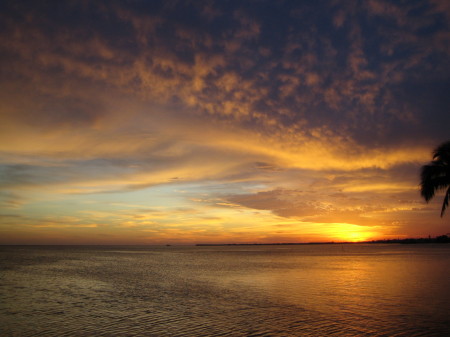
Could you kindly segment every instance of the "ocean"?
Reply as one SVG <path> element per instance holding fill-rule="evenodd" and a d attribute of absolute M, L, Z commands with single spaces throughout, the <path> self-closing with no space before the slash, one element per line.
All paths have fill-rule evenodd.
<path fill-rule="evenodd" d="M 200 246 L 0 246 L 0 336 L 409 336 L 450 336 L 450 244 L 334 244 L 328 245 Z"/>

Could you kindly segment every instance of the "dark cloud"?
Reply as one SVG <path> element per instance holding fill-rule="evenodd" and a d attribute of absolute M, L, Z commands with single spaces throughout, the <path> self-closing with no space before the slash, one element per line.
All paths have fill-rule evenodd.
<path fill-rule="evenodd" d="M 327 2 L 304 3 L 263 1 L 229 2 L 133 2 L 126 5 L 122 2 L 86 4 L 61 1 L 54 5 L 5 2 L 3 12 L 2 59 L 12 66 L 3 70 L 17 81 L 28 81 L 31 76 L 35 86 L 49 91 L 49 99 L 41 99 L 41 106 L 36 108 L 36 115 L 44 121 L 71 120 L 77 123 L 93 122 L 101 109 L 87 99 L 74 96 L 58 101 L 58 84 L 67 86 L 74 81 L 90 81 L 86 84 L 102 83 L 167 102 L 174 99 L 213 116 L 237 120 L 248 127 L 266 129 L 274 126 L 307 129 L 327 125 L 337 133 L 346 134 L 366 144 L 386 143 L 412 137 L 417 131 L 417 123 L 442 135 L 445 131 L 440 124 L 427 121 L 445 119 L 442 114 L 449 110 L 449 101 L 442 96 L 425 94 L 434 91 L 430 83 L 439 78 L 440 88 L 448 88 L 450 68 L 448 64 L 449 51 L 441 46 L 449 30 L 445 9 L 433 3 L 394 4 L 382 1 L 338 5 Z M 420 91 L 421 105 L 415 105 Z M 50 89 L 49 78 L 57 83 Z M 436 135 L 427 134 L 423 136 L 436 139 Z M 413 89 L 410 83 L 419 83 Z M 430 118 L 420 118 L 426 113 Z"/>

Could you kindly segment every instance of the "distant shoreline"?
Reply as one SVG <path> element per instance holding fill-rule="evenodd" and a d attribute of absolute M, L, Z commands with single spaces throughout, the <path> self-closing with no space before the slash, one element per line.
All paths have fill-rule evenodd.
<path fill-rule="evenodd" d="M 349 242 L 336 242 L 332 241 L 326 242 L 318 242 L 296 243 L 221 243 L 217 244 L 209 243 L 203 243 L 197 244 L 194 246 L 272 246 L 277 245 L 281 246 L 296 245 L 306 245 L 343 244 L 381 244 L 413 244 L 436 243 L 450 243 L 450 237 L 446 235 L 442 235 L 435 238 L 416 238 L 396 239 L 374 240 L 369 241 Z"/>
<path fill-rule="evenodd" d="M 92 247 L 146 247 L 153 246 L 157 247 L 186 246 L 262 246 L 284 246 L 307 245 L 340 245 L 344 244 L 348 245 L 355 244 L 417 244 L 450 243 L 450 236 L 446 235 L 442 235 L 434 238 L 415 238 L 395 239 L 373 240 L 353 242 L 345 241 L 329 241 L 307 242 L 295 242 L 251 243 L 208 243 L 186 244 L 0 244 L 0 247 L 83 247 L 87 248 Z"/>

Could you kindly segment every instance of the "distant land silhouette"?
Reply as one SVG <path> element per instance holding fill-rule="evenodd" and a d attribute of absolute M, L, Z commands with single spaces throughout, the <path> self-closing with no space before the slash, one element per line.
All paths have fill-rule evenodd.
<path fill-rule="evenodd" d="M 206 243 L 202 244 L 196 244 L 196 246 L 254 246 L 277 245 L 307 245 L 330 244 L 356 244 L 365 243 L 369 244 L 374 243 L 384 243 L 388 244 L 392 243 L 409 244 L 439 243 L 450 243 L 450 237 L 447 235 L 442 235 L 434 238 L 429 237 L 427 238 L 415 238 L 395 239 L 373 240 L 369 241 L 349 242 L 336 242 L 332 241 L 328 242 L 318 242 L 296 243 L 233 243 L 211 244 Z"/>

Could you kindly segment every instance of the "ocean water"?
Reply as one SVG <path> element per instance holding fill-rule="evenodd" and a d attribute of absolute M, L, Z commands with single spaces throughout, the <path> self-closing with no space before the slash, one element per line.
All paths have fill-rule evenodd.
<path fill-rule="evenodd" d="M 7 246 L 0 247 L 0 336 L 409 336 L 450 336 L 450 245 L 353 244 L 349 245 L 336 245 L 168 247 L 101 246 L 97 247 Z"/>

